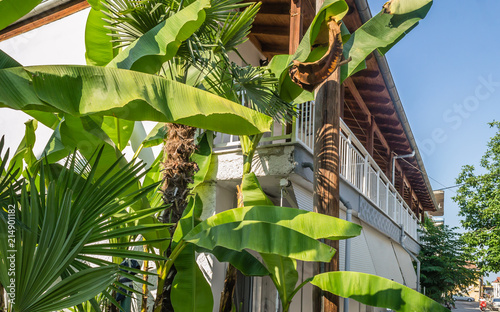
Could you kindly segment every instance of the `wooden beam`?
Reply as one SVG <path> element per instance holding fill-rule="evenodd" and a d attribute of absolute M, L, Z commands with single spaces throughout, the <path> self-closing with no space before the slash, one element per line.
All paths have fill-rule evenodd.
<path fill-rule="evenodd" d="M 289 55 L 293 55 L 300 43 L 302 36 L 303 23 L 302 12 L 302 0 L 291 0 L 290 15 L 290 24 Z"/>
<path fill-rule="evenodd" d="M 279 15 L 289 15 L 291 11 L 289 7 L 283 3 L 278 4 L 270 3 L 263 3 L 260 8 L 258 14 Z"/>
<path fill-rule="evenodd" d="M 17 23 L 11 25 L 0 31 L 0 42 L 20 35 L 27 32 L 60 19 L 87 8 L 91 6 L 84 0 L 75 0 L 62 5 Z"/>
<path fill-rule="evenodd" d="M 374 131 L 380 141 L 385 148 L 386 148 L 388 154 L 390 151 L 390 147 L 386 140 L 385 139 L 382 133 L 377 124 L 373 118 L 374 124 Z"/>
<path fill-rule="evenodd" d="M 267 53 L 275 55 L 276 54 L 287 54 L 289 53 L 289 49 L 284 47 L 284 46 L 279 45 L 281 46 L 266 44 L 261 44 L 261 50 L 263 53 Z"/>
<path fill-rule="evenodd" d="M 369 154 L 369 155 L 373 157 L 374 149 L 374 145 L 375 127 L 374 129 L 375 123 L 373 117 L 371 117 L 370 122 L 368 129 L 367 136 L 367 146 L 366 144 L 367 151 Z"/>
<path fill-rule="evenodd" d="M 371 113 L 365 103 L 354 83 L 351 78 L 347 78 L 344 82 L 345 86 L 346 85 L 350 92 L 353 96 L 356 102 L 366 116 L 367 120 L 370 121 L 371 119 Z"/>
<path fill-rule="evenodd" d="M 274 26 L 254 25 L 251 29 L 251 34 L 256 35 L 271 36 L 290 37 L 290 30 L 283 27 Z"/>
<path fill-rule="evenodd" d="M 337 68 L 333 74 L 319 87 L 316 95 L 315 108 L 315 123 L 314 166 L 313 201 L 314 211 L 320 213 L 339 218 L 340 201 L 339 188 L 339 153 L 340 125 L 339 114 L 341 101 L 340 82 L 340 68 Z M 320 312 L 323 306 L 323 312 L 338 312 L 340 302 L 339 297 L 326 292 L 321 297 L 321 293 L 316 287 L 313 297 L 313 312 Z M 326 272 L 339 270 L 339 256 L 336 252 L 330 263 L 323 264 Z M 334 241 L 328 240 L 326 243 L 336 250 L 339 248 L 339 240 Z M 315 270 L 319 271 L 320 266 L 318 262 Z"/>

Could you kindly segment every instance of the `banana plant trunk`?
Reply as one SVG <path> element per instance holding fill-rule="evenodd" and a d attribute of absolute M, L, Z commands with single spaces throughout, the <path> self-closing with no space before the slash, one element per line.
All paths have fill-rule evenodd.
<path fill-rule="evenodd" d="M 166 209 L 161 217 L 162 223 L 168 223 L 177 224 L 181 217 L 188 203 L 186 199 L 190 191 L 189 184 L 193 182 L 193 176 L 198 171 L 198 167 L 196 163 L 190 160 L 190 157 L 197 148 L 194 137 L 197 128 L 177 124 L 167 123 L 167 137 L 163 146 L 164 156 L 163 165 L 162 197 L 165 204 L 170 205 L 170 207 Z M 163 290 L 159 290 L 155 302 L 155 311 L 161 306 L 160 312 L 174 312 L 170 297 L 172 284 L 176 273 L 175 264 L 168 273 L 164 282 Z M 171 238 L 176 230 L 174 225 L 170 230 Z M 170 256 L 171 252 L 170 247 L 167 251 L 166 257 Z"/>
<path fill-rule="evenodd" d="M 219 312 L 233 312 L 233 301 L 237 280 L 237 269 L 233 265 L 229 264 L 226 273 L 223 290 L 221 295 L 219 308 Z M 240 136 L 240 140 L 243 154 L 243 173 L 242 177 L 251 172 L 253 158 L 259 142 L 263 135 L 261 134 L 250 136 Z M 244 201 L 241 184 L 237 188 L 237 207 L 239 208 L 244 207 Z"/>

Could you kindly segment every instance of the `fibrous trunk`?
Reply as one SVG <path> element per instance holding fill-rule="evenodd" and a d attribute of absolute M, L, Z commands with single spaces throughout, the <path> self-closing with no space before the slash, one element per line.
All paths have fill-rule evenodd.
<path fill-rule="evenodd" d="M 197 148 L 194 139 L 196 128 L 188 126 L 175 124 L 167 124 L 168 132 L 164 147 L 163 175 L 162 190 L 164 203 L 170 205 L 164 212 L 161 218 L 161 222 L 176 224 L 180 219 L 187 205 L 187 197 L 190 191 L 189 184 L 193 182 L 193 176 L 199 168 L 195 162 L 190 161 L 190 157 Z M 170 299 L 171 287 L 176 271 L 174 265 L 168 274 L 164 284 L 163 290 L 158 290 L 158 294 L 155 302 L 155 306 L 162 306 L 161 312 L 174 312 Z M 170 230 L 172 237 L 175 230 L 175 225 Z M 172 252 L 168 248 L 166 257 Z"/>

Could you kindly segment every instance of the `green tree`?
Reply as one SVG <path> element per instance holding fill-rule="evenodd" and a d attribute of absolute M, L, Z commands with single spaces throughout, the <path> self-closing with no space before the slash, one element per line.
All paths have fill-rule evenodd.
<path fill-rule="evenodd" d="M 465 218 L 461 221 L 462 227 L 467 231 L 463 234 L 463 238 L 467 245 L 467 253 L 483 272 L 496 272 L 500 270 L 500 122 L 495 121 L 489 124 L 491 128 L 496 128 L 497 132 L 489 141 L 487 145 L 487 150 L 481 159 L 480 164 L 480 173 L 477 172 L 475 167 L 471 165 L 467 165 L 463 166 L 462 171 L 455 182 L 460 185 L 457 192 L 457 195 L 453 198 L 460 208 L 459 215 Z"/>
<path fill-rule="evenodd" d="M 234 134 L 258 136 L 269 128 L 269 118 L 234 105 L 237 95 L 234 76 L 227 80 L 213 79 L 214 84 L 209 83 L 210 78 L 225 77 L 235 69 L 224 60 L 210 57 L 213 49 L 203 50 L 197 31 L 216 6 L 208 1 L 199 0 L 182 4 L 173 1 L 167 8 L 160 24 L 132 39 L 120 53 L 113 50 L 114 42 L 102 45 L 102 41 L 95 45 L 104 49 L 86 50 L 89 63 L 105 67 L 51 66 L 47 67 L 23 68 L 7 56 L 0 54 L 0 80 L 7 87 L 0 89 L 0 105 L 22 110 L 35 115 L 56 130 L 51 151 L 78 147 L 79 137 L 74 134 L 91 133 L 94 137 L 84 137 L 94 144 L 103 143 L 112 150 L 120 151 L 127 141 L 123 125 L 132 120 L 149 120 L 179 123 Z M 294 260 L 315 261 L 329 261 L 335 252 L 317 240 L 349 238 L 359 234 L 359 227 L 330 217 L 289 208 L 253 205 L 218 214 L 202 222 L 199 218 L 202 205 L 195 193 L 189 200 L 172 238 L 171 254 L 164 264 L 161 274 L 168 273 L 176 260 L 185 265 L 185 271 L 191 278 L 174 282 L 173 289 L 181 290 L 178 294 L 178 311 L 211 311 L 211 290 L 199 285 L 198 281 L 205 281 L 193 259 L 194 251 L 212 252 L 220 260 L 229 262 L 246 274 L 268 275 L 270 270 L 274 271 L 272 277 L 280 293 L 285 312 L 296 291 L 304 284 L 295 286 Z M 310 282 L 324 290 L 374 306 L 386 307 L 399 311 L 438 311 L 443 308 L 433 301 L 403 286 L 379 277 L 352 272 L 335 272 L 317 275 Z M 353 61 L 346 66 L 345 77 L 362 68 L 364 57 L 376 49 L 384 53 L 425 15 L 433 1 L 420 1 L 409 6 L 394 0 L 378 15 L 347 41 L 343 53 Z M 275 66 L 280 85 L 280 97 L 287 93 L 291 101 L 298 98 L 286 85 L 290 60 L 311 61 L 326 53 L 326 49 L 310 50 L 324 22 L 339 21 L 349 8 L 343 0 L 332 0 L 327 2 L 296 56 L 286 56 L 285 66 Z M 190 79 L 199 77 L 200 68 L 192 65 L 195 75 L 190 74 L 179 52 L 192 56 L 199 51 L 204 65 L 215 61 L 214 71 L 207 75 L 207 84 L 199 82 L 186 85 Z M 104 11 L 111 15 L 111 7 L 102 6 L 101 1 L 89 1 L 93 7 L 90 29 L 102 33 Z M 229 94 L 219 97 L 201 90 L 217 87 L 219 81 L 230 81 L 217 94 Z M 247 253 L 246 248 L 266 255 L 265 266 Z M 233 32 L 234 20 L 227 19 L 215 22 L 215 26 L 226 25 Z M 285 240 L 270 240 L 269 237 L 284 237 L 293 243 L 286 245 L 275 243 Z M 149 1 L 143 1 L 150 14 L 160 12 L 159 6 L 148 7 Z M 165 78 L 151 75 L 165 70 Z M 373 40 L 377 35 L 386 34 L 383 40 Z M 255 147 L 258 140 L 248 138 Z M 368 38 L 361 42 L 353 38 Z M 215 105 L 203 106 L 204 101 Z M 382 291 L 389 296 L 376 295 Z M 139 9 L 130 7 L 129 13 Z M 25 158 L 30 159 L 30 154 L 25 152 Z M 194 33 L 198 38 L 189 39 Z M 111 23 L 107 27 L 119 27 Z M 216 38 L 224 43 L 224 37 Z M 221 14 L 227 18 L 228 11 Z"/>
<path fill-rule="evenodd" d="M 456 229 L 445 225 L 435 225 L 430 219 L 426 219 L 424 223 L 425 231 L 421 238 L 421 249 L 418 258 L 421 262 L 421 286 L 425 288 L 425 292 L 427 296 L 439 302 L 443 302 L 451 300 L 452 294 L 458 290 L 465 292 L 465 288 L 477 282 L 480 275 L 479 271 L 471 267 L 471 263 L 467 261 L 463 253 L 465 245 Z"/>

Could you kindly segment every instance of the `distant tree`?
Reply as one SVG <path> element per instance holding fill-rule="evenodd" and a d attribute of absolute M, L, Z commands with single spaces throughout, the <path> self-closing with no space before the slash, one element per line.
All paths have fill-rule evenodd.
<path fill-rule="evenodd" d="M 418 258 L 421 262 L 421 286 L 425 288 L 425 294 L 436 301 L 441 302 L 449 300 L 454 292 L 458 290 L 465 290 L 466 287 L 476 282 L 479 277 L 480 272 L 472 268 L 464 255 L 464 250 L 465 244 L 460 238 L 460 234 L 455 232 L 456 228 L 451 228 L 445 225 L 435 225 L 429 218 L 424 221 L 425 233 L 422 238 L 422 247 Z"/>
<path fill-rule="evenodd" d="M 459 215 L 465 217 L 461 222 L 463 227 L 466 231 L 463 235 L 463 239 L 467 244 L 467 253 L 483 272 L 495 272 L 500 271 L 500 122 L 494 121 L 488 125 L 497 128 L 497 133 L 491 138 L 487 145 L 488 149 L 482 158 L 480 164 L 481 170 L 481 174 L 476 174 L 474 166 L 470 165 L 463 166 L 461 173 L 456 181 L 460 186 L 455 197 L 453 198 L 460 208 Z"/>

